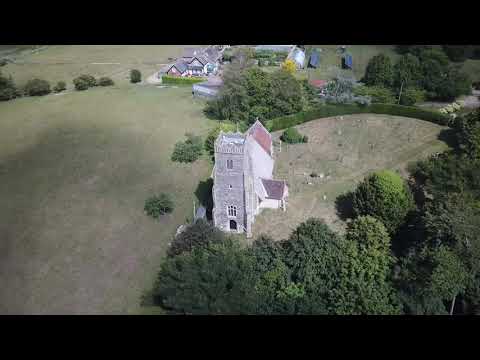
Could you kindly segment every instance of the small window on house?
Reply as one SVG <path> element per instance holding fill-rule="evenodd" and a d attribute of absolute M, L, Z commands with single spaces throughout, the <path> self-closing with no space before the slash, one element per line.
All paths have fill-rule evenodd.
<path fill-rule="evenodd" d="M 231 205 L 229 206 L 228 207 L 228 216 L 236 217 L 237 213 L 237 211 L 236 206 Z"/>
<path fill-rule="evenodd" d="M 227 160 L 227 169 L 233 169 L 233 160 Z"/>

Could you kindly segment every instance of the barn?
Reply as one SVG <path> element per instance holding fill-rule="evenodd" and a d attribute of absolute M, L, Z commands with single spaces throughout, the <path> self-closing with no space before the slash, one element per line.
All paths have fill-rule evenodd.
<path fill-rule="evenodd" d="M 320 65 L 320 55 L 318 51 L 317 50 L 313 50 L 310 56 L 309 62 L 308 65 L 309 68 L 318 68 Z"/>

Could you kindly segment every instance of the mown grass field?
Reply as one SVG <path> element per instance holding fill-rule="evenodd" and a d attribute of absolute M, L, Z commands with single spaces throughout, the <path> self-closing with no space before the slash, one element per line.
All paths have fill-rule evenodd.
<path fill-rule="evenodd" d="M 204 135 L 214 123 L 203 116 L 203 103 L 192 99 L 190 87 L 158 88 L 154 86 L 132 85 L 126 81 L 110 88 L 95 88 L 82 92 L 71 91 L 60 95 L 21 99 L 0 103 L 0 231 L 0 282 L 2 289 L 0 296 L 0 314 L 123 314 L 145 312 L 140 307 L 140 296 L 152 285 L 166 248 L 178 226 L 191 216 L 195 191 L 199 182 L 210 177 L 211 165 L 206 156 L 192 165 L 172 163 L 170 158 L 174 144 L 188 131 Z M 143 214 L 144 201 L 149 195 L 163 191 L 172 194 L 177 208 L 158 222 Z"/>
<path fill-rule="evenodd" d="M 53 85 L 58 81 L 65 81 L 68 87 L 73 88 L 72 79 L 81 74 L 90 74 L 96 77 L 103 76 L 109 76 L 115 81 L 127 81 L 130 69 L 135 68 L 140 70 L 144 78 L 159 70 L 162 64 L 166 64 L 170 62 L 167 58 L 180 56 L 184 48 L 190 45 L 62 45 L 50 45 L 33 51 L 29 48 L 21 48 L 12 55 L 15 59 L 15 63 L 10 63 L 0 69 L 3 73 L 12 75 L 16 83 L 21 86 L 31 79 L 37 77 L 50 81 Z M 4 49 L 5 53 L 10 49 Z"/>
<path fill-rule="evenodd" d="M 297 225 L 310 217 L 323 218 L 334 230 L 343 231 L 345 224 L 337 215 L 335 201 L 337 196 L 355 188 L 356 184 L 372 171 L 385 168 L 398 170 L 406 177 L 406 167 L 409 163 L 445 149 L 447 145 L 437 138 L 444 127 L 414 119 L 387 115 L 359 114 L 315 120 L 298 126 L 298 130 L 310 138 L 307 144 L 282 145 L 281 150 L 277 147 L 274 174 L 275 178 L 288 180 L 289 192 L 286 212 L 267 210 L 257 216 L 253 229 L 254 235 L 267 234 L 276 239 L 286 238 Z M 274 138 L 278 139 L 282 132 L 274 132 Z M 309 176 L 315 171 L 320 177 L 313 178 Z"/>

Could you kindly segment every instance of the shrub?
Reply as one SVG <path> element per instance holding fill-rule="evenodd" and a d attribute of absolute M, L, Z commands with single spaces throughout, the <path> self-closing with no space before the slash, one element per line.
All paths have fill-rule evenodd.
<path fill-rule="evenodd" d="M 24 91 L 26 95 L 31 96 L 40 96 L 49 94 L 51 91 L 49 82 L 45 80 L 39 79 L 31 79 L 33 80 L 29 80 L 25 86 Z"/>
<path fill-rule="evenodd" d="M 19 96 L 21 96 L 21 94 L 17 89 L 15 85 L 11 76 L 7 77 L 3 76 L 1 72 L 0 73 L 0 101 L 7 101 Z"/>
<path fill-rule="evenodd" d="M 197 83 L 206 81 L 208 79 L 201 77 L 183 77 L 175 76 L 163 75 L 162 78 L 162 83 L 165 84 L 189 85 L 191 85 Z"/>
<path fill-rule="evenodd" d="M 380 54 L 371 58 L 367 66 L 365 73 L 364 81 L 367 85 L 372 86 L 381 86 L 388 87 L 393 84 L 394 76 L 393 67 L 390 58 L 384 54 Z"/>
<path fill-rule="evenodd" d="M 160 193 L 159 195 L 155 195 L 147 199 L 145 203 L 144 210 L 146 214 L 156 219 L 161 215 L 172 212 L 174 208 L 174 205 L 168 194 L 164 193 Z"/>
<path fill-rule="evenodd" d="M 307 137 L 300 134 L 297 129 L 293 127 L 288 127 L 283 133 L 281 137 L 281 140 L 287 143 L 292 143 L 290 144 L 299 143 L 304 143 L 308 141 Z"/>
<path fill-rule="evenodd" d="M 398 227 L 402 224 L 410 210 L 414 208 L 413 196 L 403 179 L 396 173 L 388 170 L 384 170 L 372 174 L 361 183 L 353 193 L 352 202 L 353 211 L 355 216 L 369 215 L 383 222 L 390 233 L 394 233 Z"/>
<path fill-rule="evenodd" d="M 92 75 L 84 74 L 78 77 L 82 79 L 88 84 L 88 87 L 93 87 L 98 85 L 97 80 Z"/>
<path fill-rule="evenodd" d="M 191 163 L 198 159 L 201 156 L 203 149 L 201 137 L 186 133 L 187 140 L 184 142 L 177 142 L 175 145 L 174 150 L 172 154 L 171 160 L 175 162 Z"/>
<path fill-rule="evenodd" d="M 76 90 L 80 91 L 87 90 L 89 87 L 89 85 L 87 81 L 86 80 L 79 77 L 78 77 L 73 80 L 73 84 L 74 84 Z"/>
<path fill-rule="evenodd" d="M 412 88 L 406 88 L 402 93 L 400 99 L 400 104 L 402 105 L 411 106 L 419 102 L 420 102 L 424 101 L 426 96 L 426 92 L 423 90 Z"/>
<path fill-rule="evenodd" d="M 358 86 L 353 90 L 354 94 L 361 96 L 367 96 L 371 97 L 373 103 L 380 103 L 391 104 L 395 103 L 395 97 L 393 93 L 390 89 L 384 87 L 378 86 Z"/>
<path fill-rule="evenodd" d="M 212 243 L 221 243 L 225 238 L 225 234 L 220 230 L 204 220 L 199 219 L 192 224 L 191 224 L 173 240 L 170 247 L 167 252 L 169 257 L 180 255 L 181 253 L 188 252 L 197 247 L 206 246 Z"/>
<path fill-rule="evenodd" d="M 8 63 L 6 59 L 0 59 L 0 67 L 4 66 Z"/>
<path fill-rule="evenodd" d="M 54 88 L 53 87 L 54 92 L 58 93 L 63 91 L 66 90 L 66 83 L 64 81 L 61 81 L 57 82 L 57 83 Z"/>
<path fill-rule="evenodd" d="M 130 82 L 132 83 L 136 83 L 141 82 L 141 73 L 140 71 L 136 69 L 132 69 L 130 72 Z"/>
<path fill-rule="evenodd" d="M 101 77 L 98 82 L 99 85 L 102 86 L 110 86 L 114 85 L 114 83 L 112 79 L 108 77 Z"/>

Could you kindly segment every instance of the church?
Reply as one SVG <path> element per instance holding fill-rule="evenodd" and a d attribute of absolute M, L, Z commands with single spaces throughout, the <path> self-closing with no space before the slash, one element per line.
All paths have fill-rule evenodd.
<path fill-rule="evenodd" d="M 214 186 L 212 191 L 213 199 L 213 221 L 215 226 L 224 231 L 242 233 L 246 233 L 247 237 L 252 237 L 252 226 L 256 216 L 264 208 L 269 208 L 286 210 L 286 198 L 288 194 L 288 188 L 285 181 L 273 179 L 273 171 L 274 165 L 272 136 L 258 119 L 244 134 L 238 133 L 220 133 L 215 142 L 215 164 L 212 174 Z"/>

